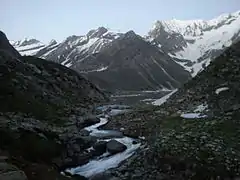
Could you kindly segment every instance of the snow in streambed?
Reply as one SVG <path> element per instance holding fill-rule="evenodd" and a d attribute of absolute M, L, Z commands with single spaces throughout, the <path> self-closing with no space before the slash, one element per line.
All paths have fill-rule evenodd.
<path fill-rule="evenodd" d="M 88 163 L 82 166 L 75 168 L 66 170 L 72 174 L 78 174 L 86 177 L 90 177 L 96 174 L 101 173 L 109 169 L 118 167 L 120 163 L 128 158 L 134 154 L 135 150 L 137 150 L 140 146 L 140 144 L 133 144 L 133 141 L 135 141 L 131 138 L 126 137 L 117 139 L 116 140 L 126 145 L 127 146 L 127 150 L 124 151 L 124 152 L 116 154 L 112 156 L 105 157 L 101 159 L 96 160 L 92 160 Z"/>
<path fill-rule="evenodd" d="M 208 117 L 205 115 L 201 115 L 201 113 L 184 113 L 183 115 L 182 113 L 180 117 L 187 119 L 196 119 Z"/>
<path fill-rule="evenodd" d="M 218 95 L 220 92 L 225 91 L 230 89 L 227 87 L 224 87 L 216 89 L 215 93 Z"/>
<path fill-rule="evenodd" d="M 203 112 L 206 111 L 207 111 L 208 107 L 208 105 L 206 104 L 202 104 L 198 106 L 197 106 L 195 110 L 194 109 L 193 113 L 183 113 L 179 116 L 186 119 L 195 119 L 206 118 L 207 116 L 208 115 L 204 115 Z"/>
<path fill-rule="evenodd" d="M 132 138 L 126 137 L 123 137 L 119 138 L 112 138 L 127 146 L 126 150 L 120 153 L 112 155 L 108 152 L 105 153 L 97 158 L 92 160 L 88 163 L 84 165 L 75 168 L 67 169 L 66 172 L 68 172 L 72 174 L 76 174 L 81 175 L 87 177 L 87 178 L 92 176 L 103 172 L 109 169 L 118 167 L 120 163 L 128 158 L 134 154 L 134 153 L 141 145 L 140 143 L 136 144 L 132 142 L 136 141 Z M 106 114 L 105 118 L 100 118 L 100 122 L 94 125 L 85 128 L 85 131 L 86 130 L 90 131 L 90 135 L 92 136 L 101 137 L 99 138 L 104 137 L 110 135 L 115 135 L 122 132 L 120 132 L 111 130 L 99 130 L 98 128 L 103 125 L 105 125 L 108 121 L 107 117 L 109 116 L 107 115 Z M 115 115 L 124 112 L 126 112 L 126 110 L 112 109 L 110 112 L 111 115 Z M 108 141 L 112 139 L 110 139 L 106 139 L 103 141 Z M 92 147 L 88 149 L 91 151 Z"/>

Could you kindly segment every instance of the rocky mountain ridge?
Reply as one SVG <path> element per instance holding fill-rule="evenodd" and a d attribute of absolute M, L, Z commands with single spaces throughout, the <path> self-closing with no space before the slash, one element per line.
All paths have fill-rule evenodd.
<path fill-rule="evenodd" d="M 147 37 L 146 37 L 149 41 L 158 46 L 164 51 L 168 53 L 172 57 L 176 58 L 176 62 L 182 65 L 187 70 L 191 72 L 193 76 L 194 76 L 205 67 L 227 47 L 240 40 L 240 11 L 235 12 L 227 14 L 223 14 L 211 20 L 206 21 L 204 20 L 191 20 L 183 21 L 174 19 L 167 21 L 157 21 L 149 32 Z"/>
<path fill-rule="evenodd" d="M 179 65 L 184 68 L 178 67 L 178 71 L 170 71 L 160 64 L 159 69 L 147 66 L 145 65 L 151 63 L 152 57 L 148 55 L 144 57 L 140 55 L 136 56 L 132 56 L 130 51 L 123 48 L 122 44 L 127 43 L 123 46 L 128 47 L 129 39 L 136 40 L 134 47 L 137 49 L 132 49 L 132 52 L 142 48 L 136 44 L 141 42 L 135 38 L 135 34 L 130 31 L 126 33 L 119 33 L 113 32 L 104 27 L 100 27 L 94 30 L 90 30 L 86 35 L 80 36 L 70 36 L 60 43 L 53 41 L 47 45 L 42 45 L 38 40 L 27 40 L 12 44 L 23 54 L 29 54 L 56 62 L 73 69 L 81 73 L 86 77 L 98 84 L 100 88 L 110 91 L 116 89 L 120 91 L 138 90 L 149 90 L 172 89 L 180 87 L 179 85 L 187 81 L 189 78 L 186 72 L 187 71 L 193 76 L 208 66 L 213 59 L 219 55 L 229 46 L 240 39 L 240 16 L 239 11 L 234 13 L 220 15 L 219 17 L 207 21 L 203 20 L 193 20 L 183 21 L 177 20 L 161 21 L 157 21 L 147 35 L 140 40 L 150 42 L 145 45 L 145 52 L 150 49 L 155 49 L 154 53 L 155 55 L 154 59 L 158 62 L 168 60 L 170 64 L 174 64 L 173 69 Z M 128 77 L 130 77 L 129 81 L 139 83 L 131 88 L 123 80 L 128 72 L 130 73 Z M 134 71 L 126 72 L 121 63 L 134 69 Z M 113 55 L 118 51 L 122 51 L 120 58 Z M 155 74 L 158 71 L 162 73 L 162 78 Z M 117 79 L 118 84 L 114 82 L 113 77 Z M 130 37 L 126 38 L 124 43 L 123 39 L 128 36 Z M 126 57 L 131 59 L 126 61 Z M 172 63 L 173 60 L 178 64 Z M 120 63 L 115 63 L 116 60 Z M 142 63 L 144 58 L 144 64 L 140 63 Z M 28 43 L 34 43 L 31 45 Z"/>
<path fill-rule="evenodd" d="M 171 57 L 163 53 L 149 43 L 143 40 L 143 38 L 132 31 L 129 31 L 110 44 L 107 48 L 96 54 L 87 57 L 80 62 L 72 66 L 72 68 L 77 70 L 86 75 L 91 80 L 101 87 L 111 91 L 122 90 L 126 90 L 130 91 L 137 90 L 172 89 L 176 87 L 180 87 L 182 83 L 187 81 L 190 77 L 187 71 L 186 71 L 171 59 Z"/>
<path fill-rule="evenodd" d="M 91 80 L 101 88 L 113 92 L 124 90 L 126 91 L 139 90 L 148 90 L 171 89 L 178 87 L 184 82 L 186 82 L 190 77 L 187 71 L 186 71 L 179 65 L 173 61 L 171 57 L 164 53 L 154 46 L 147 42 L 140 36 L 131 31 L 124 33 L 114 33 L 103 27 L 98 27 L 100 28 L 88 32 L 85 36 L 71 36 L 61 43 L 57 43 L 46 46 L 36 53 L 35 56 L 45 58 L 73 69 L 79 72 Z M 124 81 L 127 76 L 128 78 L 128 82 Z"/>

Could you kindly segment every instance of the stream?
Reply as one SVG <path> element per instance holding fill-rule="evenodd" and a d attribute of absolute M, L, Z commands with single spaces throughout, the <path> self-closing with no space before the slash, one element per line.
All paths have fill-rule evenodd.
<path fill-rule="evenodd" d="M 125 136 L 124 137 L 120 131 L 106 130 L 101 130 L 98 128 L 108 123 L 109 119 L 110 116 L 114 116 L 123 113 L 130 111 L 128 106 L 120 105 L 112 105 L 108 106 L 103 106 L 98 108 L 98 110 L 101 110 L 103 114 L 100 115 L 100 122 L 91 126 L 84 128 L 85 130 L 89 131 L 91 136 L 94 136 L 98 138 L 98 142 L 101 138 L 101 141 L 109 141 L 113 139 L 125 145 L 127 148 L 125 151 L 112 155 L 108 152 L 105 153 L 100 156 L 89 161 L 89 163 L 83 165 L 75 168 L 71 168 L 66 170 L 66 172 L 68 172 L 72 174 L 72 175 L 77 174 L 85 177 L 88 178 L 100 173 L 102 173 L 108 169 L 117 168 L 121 162 L 122 162 L 134 154 L 134 152 L 142 145 L 139 143 L 133 143 L 137 140 L 132 138 Z M 109 137 L 115 137 L 113 138 L 107 138 Z"/>

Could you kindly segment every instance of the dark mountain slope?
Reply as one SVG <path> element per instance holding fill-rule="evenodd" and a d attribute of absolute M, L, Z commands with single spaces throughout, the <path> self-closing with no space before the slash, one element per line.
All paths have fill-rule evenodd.
<path fill-rule="evenodd" d="M 90 82 L 81 76 L 76 72 L 61 65 L 34 57 L 20 56 L 17 52 L 8 42 L 5 35 L 0 37 L 0 101 L 2 102 L 0 106 L 0 165 L 0 179 L 13 179 L 26 180 L 26 176 L 31 180 L 53 179 L 58 180 L 65 180 L 66 177 L 61 176 L 58 168 L 65 166 L 75 166 L 85 162 L 92 156 L 89 154 L 84 154 L 84 148 L 94 142 L 91 138 L 82 137 L 80 131 L 83 127 L 99 122 L 99 119 L 90 116 L 94 105 L 107 100 L 106 95 Z M 9 169 L 9 167 L 13 167 L 9 163 L 16 165 L 17 167 Z"/>
<path fill-rule="evenodd" d="M 5 54 L 6 53 L 10 55 L 16 57 L 20 57 L 21 55 L 17 52 L 18 51 L 14 49 L 10 44 L 5 34 L 1 31 L 0 32 L 0 47 L 1 53 L 3 50 Z"/>
<path fill-rule="evenodd" d="M 32 57 L 21 57 L 17 59 L 6 55 L 1 54 L 0 62 L 1 72 L 4 72 L 0 78 L 1 83 L 0 88 L 1 89 L 0 98 L 5 103 L 1 105 L 1 111 L 10 112 L 18 112 L 29 113 L 37 117 L 46 118 L 49 116 L 53 119 L 52 115 L 57 116 L 62 115 L 66 116 L 70 114 L 75 110 L 85 109 L 86 111 L 93 104 L 105 99 L 105 95 L 92 84 L 72 70 L 58 64 Z"/>
<path fill-rule="evenodd" d="M 112 91 L 121 90 L 151 90 L 165 88 L 171 89 L 176 87 L 180 87 L 182 83 L 187 81 L 190 77 L 189 73 L 186 71 L 179 65 L 172 60 L 172 58 L 162 52 L 156 47 L 145 41 L 139 36 L 132 31 L 129 32 L 117 39 L 107 48 L 101 51 L 100 53 L 89 56 L 82 61 L 73 65 L 72 68 L 81 72 L 85 72 L 87 77 L 101 87 Z"/>

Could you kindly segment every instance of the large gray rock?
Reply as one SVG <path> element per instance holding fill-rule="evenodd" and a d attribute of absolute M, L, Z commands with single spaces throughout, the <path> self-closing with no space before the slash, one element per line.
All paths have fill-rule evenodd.
<path fill-rule="evenodd" d="M 93 154 L 100 155 L 106 152 L 107 148 L 107 142 L 105 141 L 100 141 L 96 143 L 93 145 L 93 147 L 96 152 Z"/>
<path fill-rule="evenodd" d="M 110 140 L 107 144 L 107 148 L 108 152 L 112 153 L 110 154 L 115 154 L 121 152 L 122 152 L 127 149 L 127 148 L 128 147 L 123 144 L 115 140 Z"/>

